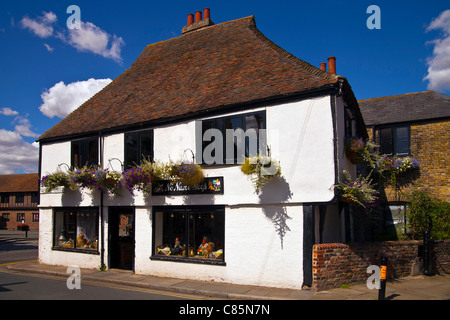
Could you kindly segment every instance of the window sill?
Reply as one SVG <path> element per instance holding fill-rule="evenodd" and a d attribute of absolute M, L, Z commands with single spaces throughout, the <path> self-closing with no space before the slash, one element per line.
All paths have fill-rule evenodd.
<path fill-rule="evenodd" d="M 100 254 L 99 251 L 86 249 L 69 248 L 61 247 L 52 247 L 52 250 L 57 251 L 73 252 L 78 253 L 89 254 L 98 255 Z"/>
<path fill-rule="evenodd" d="M 169 261 L 173 262 L 190 263 L 196 264 L 213 265 L 226 266 L 226 262 L 222 260 L 209 259 L 205 258 L 190 258 L 182 257 L 170 256 L 156 255 L 152 255 L 149 260 Z"/>

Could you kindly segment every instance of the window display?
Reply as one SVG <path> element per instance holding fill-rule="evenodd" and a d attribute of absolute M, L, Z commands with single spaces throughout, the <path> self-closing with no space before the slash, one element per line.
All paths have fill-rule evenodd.
<path fill-rule="evenodd" d="M 200 262 L 197 260 L 208 261 L 224 261 L 224 206 L 187 206 L 182 208 L 178 207 L 154 207 L 154 248 L 153 257 L 159 258 L 163 257 L 167 257 L 171 260 L 178 259 L 185 261 Z"/>
<path fill-rule="evenodd" d="M 59 209 L 54 211 L 54 249 L 59 248 L 68 248 L 73 249 L 98 251 L 98 208 L 73 208 L 71 209 Z"/>

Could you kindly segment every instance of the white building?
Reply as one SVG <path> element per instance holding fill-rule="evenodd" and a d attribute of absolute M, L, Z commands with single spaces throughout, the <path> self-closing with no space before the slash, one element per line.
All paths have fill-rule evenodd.
<path fill-rule="evenodd" d="M 208 143 L 203 135 L 207 128 L 257 129 L 260 141 L 265 134 L 271 157 L 281 164 L 282 176 L 273 179 L 257 194 L 249 177 L 243 174 L 233 157 L 232 164 L 202 165 L 205 176 L 219 180 L 221 184 L 213 193 L 199 191 L 145 194 L 136 190 L 133 195 L 124 189 L 119 196 L 103 195 L 99 192 L 58 190 L 50 192 L 40 191 L 39 263 L 55 265 L 76 265 L 87 268 L 129 268 L 136 273 L 242 284 L 295 288 L 311 283 L 312 265 L 312 244 L 320 242 L 345 242 L 345 208 L 336 196 L 335 186 L 341 169 L 348 169 L 354 173 L 355 167 L 343 153 L 344 138 L 365 133 L 355 97 L 346 79 L 335 74 L 335 60 L 330 58 L 330 73 L 317 68 L 291 55 L 271 42 L 256 29 L 254 16 L 214 25 L 206 9 L 204 18 L 192 23 L 190 16 L 181 36 L 147 46 L 132 66 L 109 85 L 40 137 L 40 176 L 68 166 L 79 166 L 88 163 L 119 171 L 140 160 L 140 155 L 150 156 L 154 161 L 200 160 Z M 200 257 L 195 253 L 205 235 L 214 245 L 214 257 Z M 164 248 L 173 246 L 177 237 L 184 247 L 182 251 L 163 254 Z M 85 239 L 77 244 L 78 234 L 83 232 Z M 64 245 L 70 237 L 73 245 Z"/>

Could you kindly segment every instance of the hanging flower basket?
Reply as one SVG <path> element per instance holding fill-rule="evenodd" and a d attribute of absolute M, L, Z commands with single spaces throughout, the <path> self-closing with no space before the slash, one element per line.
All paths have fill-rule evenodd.
<path fill-rule="evenodd" d="M 145 192 L 149 192 L 152 179 L 151 172 L 150 170 L 145 170 L 140 167 L 132 167 L 122 173 L 122 179 L 121 183 L 132 195 L 134 190 L 138 190 L 138 191 L 142 190 Z"/>
<path fill-rule="evenodd" d="M 175 180 L 180 182 L 187 186 L 197 186 L 205 180 L 204 174 L 202 169 L 199 165 L 194 163 L 183 162 L 180 164 L 173 164 L 171 167 L 171 173 L 175 178 Z"/>
<path fill-rule="evenodd" d="M 255 193 L 259 193 L 264 186 L 266 184 L 273 178 L 277 176 L 281 176 L 281 167 L 278 161 L 265 156 L 255 156 L 257 157 L 245 158 L 245 163 L 241 165 L 241 171 L 246 175 L 250 176 L 255 189 Z"/>
<path fill-rule="evenodd" d="M 354 164 L 357 164 L 361 162 L 361 158 L 358 152 L 355 152 L 349 149 L 346 150 L 346 155 L 349 160 Z"/>
<path fill-rule="evenodd" d="M 40 185 L 44 188 L 45 192 L 51 192 L 55 190 L 60 187 L 62 187 L 66 189 L 74 190 L 78 187 L 76 185 L 72 180 L 70 174 L 71 173 L 66 173 L 60 170 L 57 170 L 56 172 L 43 176 L 40 182 Z"/>
<path fill-rule="evenodd" d="M 355 180 L 352 179 L 350 174 L 347 170 L 343 170 L 342 175 L 342 180 L 335 186 L 338 190 L 340 197 L 341 201 L 348 203 L 357 205 L 365 208 L 368 205 L 374 203 L 377 198 L 378 191 L 374 189 L 372 185 L 372 181 L 369 176 L 367 177 L 358 176 Z"/>
<path fill-rule="evenodd" d="M 350 138 L 350 139 L 346 141 L 344 149 L 347 157 L 353 164 L 356 164 L 361 162 L 361 158 L 360 153 L 364 150 L 365 146 L 365 144 L 362 138 Z"/>
<path fill-rule="evenodd" d="M 345 196 L 341 196 L 340 199 L 343 202 L 349 204 L 353 204 L 351 205 L 356 204 L 354 203 L 356 202 L 349 197 Z"/>

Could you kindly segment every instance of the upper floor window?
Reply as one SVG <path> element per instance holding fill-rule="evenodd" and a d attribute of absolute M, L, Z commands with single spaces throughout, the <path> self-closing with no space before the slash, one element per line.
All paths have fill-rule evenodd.
<path fill-rule="evenodd" d="M 15 195 L 15 203 L 24 203 L 24 193 L 18 192 Z"/>
<path fill-rule="evenodd" d="M 346 106 L 345 109 L 344 113 L 345 129 L 345 137 L 348 138 L 357 137 L 357 127 L 358 123 L 357 120 L 356 111 L 355 110 L 351 108 Z"/>
<path fill-rule="evenodd" d="M 39 196 L 38 192 L 33 192 L 30 194 L 31 202 L 32 203 L 38 203 L 39 201 Z"/>
<path fill-rule="evenodd" d="M 146 130 L 148 131 L 143 131 L 127 133 L 125 135 L 125 169 L 137 165 L 141 165 L 141 160 L 145 158 L 153 162 L 153 130 Z"/>
<path fill-rule="evenodd" d="M 266 118 L 265 111 L 238 115 L 236 115 L 200 121 L 201 129 L 197 134 L 201 133 L 201 137 L 197 136 L 201 141 L 197 140 L 197 162 L 205 164 L 235 164 L 244 162 L 244 157 L 250 157 L 266 153 L 266 137 L 265 133 L 266 125 Z"/>
<path fill-rule="evenodd" d="M 1 203 L 9 203 L 9 193 L 1 193 Z"/>
<path fill-rule="evenodd" d="M 97 137 L 91 138 L 72 141 L 71 146 L 71 155 L 72 167 L 79 168 L 86 166 L 94 166 L 98 165 L 98 159 L 99 161 L 98 152 L 98 139 Z"/>
<path fill-rule="evenodd" d="M 409 126 L 396 126 L 394 127 L 385 127 L 377 129 L 378 142 L 380 146 L 380 153 L 386 155 L 406 155 L 410 154 L 410 130 Z"/>

